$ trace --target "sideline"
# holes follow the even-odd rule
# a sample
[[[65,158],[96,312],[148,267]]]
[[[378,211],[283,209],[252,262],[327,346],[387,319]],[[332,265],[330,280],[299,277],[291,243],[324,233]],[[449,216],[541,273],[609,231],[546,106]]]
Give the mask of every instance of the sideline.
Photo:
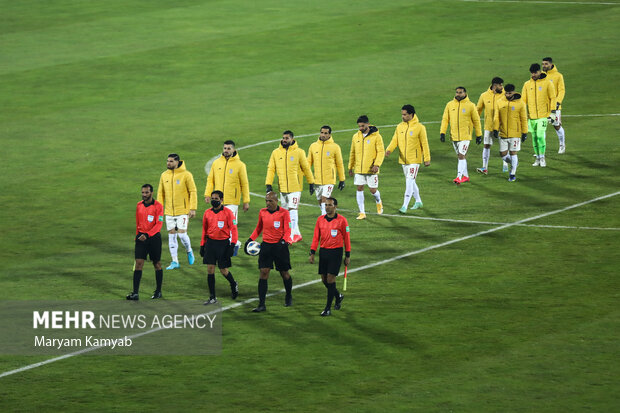
[[[545,217],[563,212],[583,206],[588,204],[619,195],[620,191],[601,196],[579,203],[571,205],[566,207],[502,225],[498,227],[478,232],[420,249],[411,251],[400,255],[348,270],[348,274],[354,273],[402,259],[473,238],[491,233]],[[26,371],[95,350],[100,347],[94,346],[57,357],[1,373],[0,378]],[[235,303],[207,313],[203,313],[203,315],[211,315],[219,313],[257,301],[256,297]],[[318,283],[322,279],[317,279],[293,286],[294,290]],[[159,330],[163,328],[158,328],[145,331],[128,337],[133,338],[146,335]],[[268,298],[269,297],[283,293],[284,289],[267,294]]]

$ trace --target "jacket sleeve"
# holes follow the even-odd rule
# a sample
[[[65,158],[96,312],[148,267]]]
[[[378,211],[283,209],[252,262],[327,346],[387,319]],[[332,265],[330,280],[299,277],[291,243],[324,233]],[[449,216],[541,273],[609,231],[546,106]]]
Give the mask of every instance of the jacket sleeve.
[[[386,151],[393,152],[396,148],[398,145],[398,126],[397,126],[393,136],[386,150]]]
[[[139,204],[137,204],[136,209],[136,235],[138,235],[139,231],[138,232],[139,222],[139,207],[138,209]]]
[[[474,107],[471,112],[471,116],[476,135],[476,137],[484,135],[483,134],[481,124],[480,117],[477,111]],[[472,105],[473,107],[473,102]]]
[[[228,211],[229,219],[229,224],[231,231],[231,244],[234,245],[237,243],[238,239],[238,230],[234,214],[230,209],[224,208]]]
[[[207,180],[204,196],[206,199],[206,197],[210,197],[214,189],[215,180],[214,175],[215,174],[213,165],[212,165],[208,175]]]
[[[527,105],[528,104],[527,99],[527,82],[525,82],[522,88],[522,92],[521,93],[523,102]]]
[[[444,134],[446,133],[449,121],[449,111],[448,106],[449,108],[449,102],[445,107],[442,117],[442,119],[440,129],[440,133]]]
[[[310,249],[313,251],[316,251],[319,245],[320,238],[320,234],[319,221],[322,217],[322,216],[318,218],[317,219],[314,230],[313,238]]]
[[[273,151],[270,157],[266,176],[265,185],[273,185],[274,178],[275,174],[275,169],[276,169],[274,152]]]
[[[257,225],[255,229],[251,235],[250,234],[250,239],[255,240],[256,240],[261,233],[263,229],[262,214],[260,211],[259,214]]]
[[[484,98],[483,100],[484,94],[481,94],[477,103],[476,108],[479,115],[481,115],[484,108]]]
[[[189,194],[189,209],[192,210],[196,210],[197,208],[197,189],[194,181],[193,176],[191,173],[187,172],[186,186]]]
[[[352,139],[350,151],[350,153],[348,165],[348,170],[354,170],[355,166],[355,135]]]
[[[158,187],[157,198],[156,198],[158,202],[165,206],[165,193],[163,181],[163,173],[161,177],[160,175],[160,179]]]
[[[419,138],[422,149],[423,155],[423,161],[426,162],[430,162],[431,160],[430,149],[428,143],[427,134],[426,129],[424,125],[421,125],[420,133],[419,134]]]
[[[311,169],[308,163],[305,152],[300,148],[299,150],[300,154],[298,157],[299,158],[300,166],[309,184],[314,184],[314,177]]]
[[[311,167],[313,165],[314,161],[313,156],[312,146],[311,144],[308,150],[308,154],[307,159],[308,165]]]
[[[151,237],[160,232],[163,224],[163,206],[160,204],[156,204],[156,215],[154,218],[154,224],[152,228],[147,233],[149,237]]]
[[[564,99],[565,95],[565,85],[563,77],[563,75],[558,76],[557,87],[557,98],[556,96],[557,103],[561,105]]]
[[[499,111],[499,107],[497,103],[496,102],[494,110],[493,123],[493,130],[495,130],[499,131],[499,118],[500,114]]]
[[[382,164],[385,157],[385,152],[383,140],[382,136],[377,131],[377,137],[375,145],[376,152],[376,156],[373,164],[380,167]]]
[[[290,242],[291,240],[291,223],[290,214],[288,210],[284,209],[281,210],[285,213],[283,213],[284,236],[283,238],[286,242]]]
[[[205,245],[208,231],[208,222],[207,215],[208,209],[206,210],[203,216],[202,225],[202,232],[201,241],[200,245],[203,246]]]
[[[550,82],[547,82],[548,86],[547,85],[547,90],[550,100],[550,110],[556,110],[557,104],[557,100],[556,95],[555,88],[552,82],[548,81]]]
[[[350,254],[351,248],[350,235],[348,221],[343,216],[343,226],[342,231],[344,238],[344,244],[345,252],[349,252]]]
[[[527,133],[528,131],[527,110],[526,106],[524,103],[520,109],[520,115],[521,129],[521,133]]]
[[[241,189],[243,203],[250,203],[250,195],[249,182],[248,178],[246,165],[242,162],[239,171],[239,181]]]
[[[336,148],[335,153],[335,160],[339,181],[345,181],[345,173],[342,155],[341,149],[339,145],[335,145]]]

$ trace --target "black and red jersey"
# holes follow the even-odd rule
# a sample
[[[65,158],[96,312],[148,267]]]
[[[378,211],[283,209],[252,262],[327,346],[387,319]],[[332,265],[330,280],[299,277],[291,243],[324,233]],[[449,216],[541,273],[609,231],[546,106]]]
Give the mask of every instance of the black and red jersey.
[[[266,208],[260,209],[258,222],[256,227],[250,238],[254,241],[263,232],[263,241],[270,243],[276,243],[283,239],[290,244],[291,234],[291,224],[289,211],[278,206],[275,211],[271,212]]]
[[[320,243],[321,248],[331,249],[344,247],[346,252],[350,252],[351,248],[349,227],[346,218],[336,213],[333,218],[329,218],[325,215],[320,216],[317,220],[315,227],[313,239],[311,246],[311,251],[316,251]]]
[[[136,213],[136,235],[140,233],[145,233],[150,237],[160,232],[163,222],[163,205],[154,199],[151,204],[147,204],[143,201],[137,202]]]
[[[203,229],[202,233],[201,246],[204,245],[207,239],[220,240],[231,239],[231,243],[235,244],[238,239],[238,233],[236,220],[233,212],[229,208],[223,207],[218,210],[211,208],[206,210],[203,216]]]

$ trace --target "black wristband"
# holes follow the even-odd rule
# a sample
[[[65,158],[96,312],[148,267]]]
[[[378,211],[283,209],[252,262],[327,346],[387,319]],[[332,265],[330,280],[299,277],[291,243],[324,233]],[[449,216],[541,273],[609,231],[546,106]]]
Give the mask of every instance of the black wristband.
[[[314,255],[316,252],[316,251],[311,249],[310,251],[310,255]]]
[[[346,258],[350,258],[350,251],[346,251],[345,254],[345,256]]]

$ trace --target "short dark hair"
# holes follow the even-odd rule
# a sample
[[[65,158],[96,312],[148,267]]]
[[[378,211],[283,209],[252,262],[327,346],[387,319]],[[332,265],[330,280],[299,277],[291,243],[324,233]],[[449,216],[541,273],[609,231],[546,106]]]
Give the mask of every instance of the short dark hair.
[[[294,137],[294,135],[292,131],[290,130],[285,130],[283,133],[283,135],[291,135],[289,136]]]
[[[553,63],[553,61],[551,57],[545,57],[541,60],[544,61],[546,61],[550,63]]]
[[[224,145],[230,145],[234,147],[235,147],[235,145],[234,141],[230,140],[226,140],[224,143]]]
[[[147,183],[148,184],[144,184],[141,188],[149,188],[150,192],[153,192],[153,187],[152,185]]]
[[[462,86],[458,86],[460,87],[456,87],[455,90],[455,91],[459,89],[461,89],[465,92],[467,92],[466,88]]]
[[[493,78],[491,83],[494,84],[503,84],[504,82],[505,81],[501,78],[499,77],[495,77]]]
[[[224,196],[223,192],[219,190],[216,190],[212,191],[211,195],[216,194],[220,197],[219,198],[223,200]]]
[[[328,197],[328,198],[325,199],[327,200],[331,200],[333,201],[335,206],[339,205],[338,204],[338,202],[336,198],[332,197]]]
[[[321,129],[328,129],[330,134],[331,134],[332,130],[332,128],[328,125],[324,125],[319,129],[323,130]]]
[[[408,114],[415,114],[415,107],[410,104],[406,104],[400,109],[402,110],[406,110]]]
[[[168,158],[172,158],[177,161],[181,160],[180,159],[179,155],[175,153],[172,153],[168,155]]]
[[[504,86],[504,90],[507,92],[513,92],[515,90],[515,86],[512,84],[507,84]]]
[[[529,69],[530,73],[534,73],[540,71],[541,69],[541,68],[540,64],[536,63],[532,63]]]
[[[358,123],[369,123],[369,119],[367,115],[362,115],[358,117],[357,122]]]

